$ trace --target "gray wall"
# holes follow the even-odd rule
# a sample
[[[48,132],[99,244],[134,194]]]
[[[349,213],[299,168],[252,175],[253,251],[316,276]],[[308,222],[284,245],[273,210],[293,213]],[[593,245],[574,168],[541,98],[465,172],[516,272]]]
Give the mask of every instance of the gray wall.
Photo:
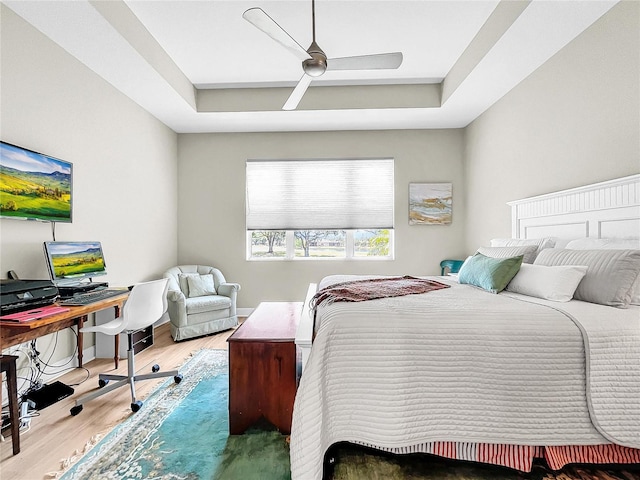
[[[178,260],[182,264],[197,263],[218,266],[229,280],[243,285],[238,300],[239,308],[252,308],[262,301],[302,301],[309,282],[317,282],[325,275],[333,273],[360,273],[425,275],[439,273],[439,261],[444,258],[456,258],[464,253],[465,197],[463,183],[463,155],[462,130],[433,130],[425,131],[342,132],[245,134],[192,134],[179,136],[179,222]],[[250,158],[299,158],[372,157],[395,157],[395,261],[302,260],[286,261],[246,261],[244,197],[245,193],[245,161]],[[410,182],[453,182],[453,223],[447,226],[408,226],[408,186]]]
[[[159,277],[167,266],[175,264],[177,252],[177,135],[32,27],[6,7],[1,6],[1,73],[0,112],[2,140],[73,162],[73,224],[56,224],[56,240],[100,240],[103,244],[109,275],[105,278],[111,285],[122,286]],[[5,278],[8,270],[14,269],[21,278],[48,278],[42,243],[52,239],[51,225],[47,223],[2,219],[0,223],[1,234],[0,277]],[[68,330],[60,333],[55,359],[71,355],[75,338]],[[40,351],[44,353],[51,337],[38,341]]]
[[[471,252],[495,237],[511,237],[511,230],[509,201],[628,175],[640,172],[640,2],[622,1],[470,125],[465,131],[465,163],[467,208],[466,239],[467,250]]]

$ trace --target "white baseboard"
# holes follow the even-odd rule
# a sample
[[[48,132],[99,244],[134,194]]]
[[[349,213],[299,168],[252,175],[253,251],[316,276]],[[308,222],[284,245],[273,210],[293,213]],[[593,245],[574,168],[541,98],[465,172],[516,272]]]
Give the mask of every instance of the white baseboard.
[[[243,317],[247,317],[253,312],[254,308],[237,308],[236,311],[237,316]]]

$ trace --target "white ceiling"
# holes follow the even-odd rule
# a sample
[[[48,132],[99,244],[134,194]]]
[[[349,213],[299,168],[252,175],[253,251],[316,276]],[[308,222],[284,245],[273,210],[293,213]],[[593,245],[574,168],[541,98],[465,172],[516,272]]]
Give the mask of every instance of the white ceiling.
[[[317,91],[315,105],[311,99],[296,111],[280,111],[280,107],[302,75],[300,60],[241,17],[244,10],[259,6],[306,49],[311,42],[311,0],[232,0],[187,1],[183,0],[37,1],[1,0],[7,6],[176,132],[356,130],[360,129],[453,128],[466,126],[612,7],[618,0],[537,0],[529,1],[389,0],[317,0],[316,5],[316,39],[329,58],[401,51],[405,59],[399,69],[355,72],[332,71],[315,80],[306,96]],[[323,107],[340,85],[356,85],[346,95],[363,97],[357,108]],[[437,105],[427,106],[409,85],[429,85],[438,96]],[[380,90],[371,91],[366,85],[405,85],[385,93],[392,98],[380,105]],[[398,88],[406,89],[415,101],[393,103]],[[262,95],[269,99],[266,107],[256,100]],[[440,103],[441,82],[445,92]]]
[[[155,2],[128,0],[127,4],[194,85],[205,88],[209,86],[266,83],[294,86],[302,74],[300,62],[286,50],[242,18],[242,13],[248,8],[259,6],[306,49],[312,41],[311,0],[278,1],[268,0],[196,2]],[[316,39],[329,58],[399,51],[405,53],[402,68],[389,71],[335,72],[325,75],[321,80],[357,80],[382,79],[388,82],[431,79],[442,80],[496,6],[497,0],[475,2],[355,1],[317,0],[316,5]]]

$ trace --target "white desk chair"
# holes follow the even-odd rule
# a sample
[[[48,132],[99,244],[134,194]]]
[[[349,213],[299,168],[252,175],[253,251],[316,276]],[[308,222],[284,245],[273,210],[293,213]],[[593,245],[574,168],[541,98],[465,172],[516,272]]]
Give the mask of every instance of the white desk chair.
[[[136,400],[135,391],[135,381],[174,376],[175,383],[180,383],[182,376],[176,371],[159,372],[159,365],[153,365],[151,374],[136,375],[135,370],[133,343],[133,334],[138,331],[153,324],[163,315],[167,308],[166,296],[168,279],[139,283],[133,287],[119,317],[103,325],[81,328],[82,333],[97,332],[109,335],[118,335],[123,332],[127,333],[128,343],[128,370],[127,375],[99,374],[99,390],[87,394],[76,400],[75,405],[70,411],[72,416],[79,414],[83,408],[83,404],[96,398],[128,384],[130,385],[132,401],[131,408],[133,412],[137,412],[143,405],[142,401]],[[110,380],[116,380],[114,384],[108,385]]]

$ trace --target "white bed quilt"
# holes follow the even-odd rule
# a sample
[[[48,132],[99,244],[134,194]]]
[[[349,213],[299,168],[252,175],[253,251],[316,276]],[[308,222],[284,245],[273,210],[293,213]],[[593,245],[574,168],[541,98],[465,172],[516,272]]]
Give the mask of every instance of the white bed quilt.
[[[516,294],[493,295],[468,285],[437,279],[453,285],[449,288],[423,294],[353,303],[337,303],[318,309],[319,328],[295,400],[291,441],[291,467],[293,480],[321,479],[324,453],[333,444],[340,441],[360,442],[387,448],[404,447],[431,441],[448,441],[532,445],[602,444],[612,442],[640,449],[640,308],[618,309],[575,301],[559,304]]]

